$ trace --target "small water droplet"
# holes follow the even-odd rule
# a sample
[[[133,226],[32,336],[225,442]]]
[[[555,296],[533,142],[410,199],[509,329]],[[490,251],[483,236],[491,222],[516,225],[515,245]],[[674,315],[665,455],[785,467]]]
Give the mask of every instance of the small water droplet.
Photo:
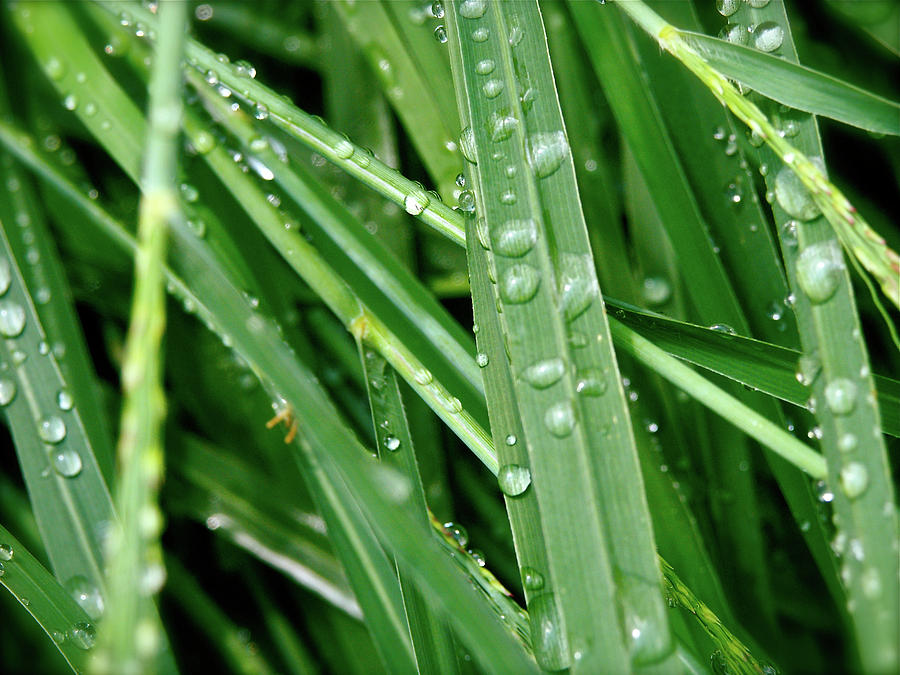
[[[487,75],[493,72],[495,68],[495,62],[491,59],[483,59],[476,64],[475,69],[476,73],[483,75]]]
[[[745,25],[736,23],[727,23],[718,33],[719,38],[735,44],[745,45],[749,42],[750,33]]]
[[[644,279],[642,283],[642,295],[645,302],[651,306],[658,306],[666,303],[670,299],[672,292],[671,286],[665,278],[658,276],[651,276]]]
[[[502,93],[504,86],[503,81],[495,78],[493,78],[486,81],[482,87],[482,90],[487,98],[491,99],[495,98]]]
[[[540,274],[535,268],[525,264],[516,264],[506,269],[503,273],[500,280],[500,296],[506,302],[512,304],[520,304],[531,300],[537,292],[540,282]]]
[[[443,25],[438,25],[435,29],[433,33],[434,37],[439,43],[444,44],[448,41],[448,35],[446,29]]]
[[[66,110],[72,111],[76,110],[78,105],[78,101],[77,97],[73,94],[68,94],[63,100],[63,105]]]
[[[857,462],[850,462],[841,469],[840,476],[841,487],[845,495],[850,499],[854,499],[862,495],[868,487],[869,481],[868,471],[863,463]]]
[[[486,563],[486,559],[483,552],[481,550],[472,548],[474,549],[468,549],[467,552],[472,558],[476,564],[480,567],[485,567]]]
[[[538,389],[544,389],[550,387],[561,379],[565,371],[565,363],[562,358],[558,357],[539,361],[526,368],[522,373],[522,378],[532,386]]]
[[[818,480],[815,485],[815,491],[817,499],[821,502],[826,503],[831,503],[834,499],[834,493],[823,480]]]
[[[76,646],[84,650],[89,650],[94,646],[96,635],[96,631],[93,625],[88,622],[76,622],[68,633]]]
[[[0,334],[6,337],[15,337],[19,335],[23,332],[26,321],[26,316],[24,308],[17,302],[9,300],[0,301]]]
[[[14,555],[14,551],[12,547],[8,544],[4,543],[0,543],[0,561],[10,561]]]
[[[560,290],[560,304],[566,320],[571,322],[589,308],[599,294],[599,286],[593,268],[593,261],[590,255],[563,254],[558,263],[558,283]]]
[[[873,567],[868,567],[863,572],[860,578],[863,594],[870,599],[875,599],[881,596],[882,592],[882,585],[878,569]]]
[[[836,240],[832,239],[807,246],[799,255],[796,264],[797,281],[800,287],[813,303],[823,303],[833,296],[839,286],[844,268],[844,264],[839,244]]]
[[[397,451],[400,447],[401,443],[400,439],[393,435],[389,435],[384,438],[383,444],[385,448],[390,451],[393,452]]]
[[[521,569],[521,576],[524,588],[530,591],[536,591],[541,590],[544,586],[544,576],[537,570],[528,566],[523,566]]]
[[[0,406],[7,406],[15,397],[17,390],[15,381],[7,378],[0,378]]]
[[[487,354],[483,352],[478,352],[476,355],[476,364],[482,368],[486,367],[489,363],[489,358]]]
[[[528,468],[515,464],[508,464],[501,467],[498,474],[498,484],[502,492],[508,496],[518,496],[525,492],[531,483],[531,473]]]
[[[553,593],[545,593],[532,598],[528,604],[528,608],[531,621],[531,639],[536,660],[541,667],[548,671],[557,671],[570,667],[570,651],[562,620]]]
[[[482,43],[488,40],[490,35],[490,31],[487,27],[481,26],[472,31],[471,36],[474,42]]]
[[[42,420],[39,425],[39,434],[42,440],[47,443],[54,444],[61,442],[66,437],[66,426],[62,418],[55,416],[50,416]]]
[[[69,392],[65,390],[60,390],[57,394],[56,398],[58,407],[63,411],[67,411],[71,410],[74,404],[73,398]]]
[[[427,369],[422,368],[417,370],[414,374],[414,379],[416,383],[422,386],[426,386],[433,381],[433,376],[431,372]]]
[[[427,194],[424,190],[416,190],[406,195],[404,202],[404,207],[407,213],[414,216],[421,214],[429,204],[430,200]]]
[[[718,12],[725,17],[729,17],[740,9],[741,3],[742,0],[716,0],[716,7]]]
[[[91,619],[96,620],[100,619],[103,614],[105,607],[105,603],[102,595],[98,587],[90,582],[85,576],[78,575],[73,577],[65,584],[65,588]]]
[[[480,19],[487,8],[487,0],[463,0],[462,4],[459,7],[459,15],[466,19]]]
[[[507,139],[513,134],[518,126],[519,122],[517,118],[505,112],[498,112],[493,114],[489,117],[488,124],[492,142],[498,143]]]
[[[459,146],[464,157],[467,161],[473,164],[477,164],[477,153],[474,132],[471,127],[467,126],[461,131],[459,139]]]
[[[253,114],[254,118],[261,121],[267,119],[269,116],[269,111],[266,105],[261,103],[256,103],[253,108]]]
[[[846,415],[851,413],[855,407],[858,389],[857,385],[852,381],[846,378],[837,378],[828,383],[824,392],[829,409],[836,415]]]
[[[843,433],[838,441],[838,447],[841,452],[848,453],[854,451],[858,445],[858,440],[855,434],[851,433]]]
[[[765,52],[771,52],[776,50],[781,47],[784,37],[784,32],[781,26],[772,21],[765,21],[754,27],[752,33],[754,47]]]
[[[467,530],[461,525],[450,521],[444,523],[443,527],[461,548],[465,548],[469,540]]]
[[[798,246],[798,221],[793,219],[786,222],[781,229],[781,240],[784,247],[791,248]]]
[[[555,436],[562,438],[571,434],[575,426],[576,422],[575,412],[571,402],[567,400],[551,405],[546,411],[544,417],[544,422],[547,429]]]
[[[10,262],[7,258],[3,257],[0,260],[0,295],[4,294],[9,290],[12,279],[12,274]]]
[[[526,148],[529,164],[537,177],[542,178],[552,175],[561,165],[564,159],[568,156],[569,148],[564,131],[558,131],[532,134],[527,138]]]
[[[455,183],[459,188],[466,189],[467,183],[464,173],[458,173],[455,179]]]
[[[71,478],[80,474],[83,466],[80,454],[75,450],[70,448],[62,447],[51,452],[51,461],[56,472],[64,477]]]
[[[473,213],[476,208],[476,202],[474,193],[469,190],[463,190],[458,197],[458,205],[461,212],[468,213]]]
[[[587,396],[600,396],[604,394],[608,387],[607,379],[601,370],[594,368],[589,368],[578,371],[575,388],[577,393]]]
[[[431,4],[431,13],[433,17],[438,18],[443,18],[444,14],[444,8],[442,3],[438,0],[437,0]]]

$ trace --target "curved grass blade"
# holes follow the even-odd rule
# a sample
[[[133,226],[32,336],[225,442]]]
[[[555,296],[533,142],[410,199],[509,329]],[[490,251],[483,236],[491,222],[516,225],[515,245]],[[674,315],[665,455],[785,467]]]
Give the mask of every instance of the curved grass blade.
[[[70,594],[10,532],[0,525],[0,585],[4,586],[34,618],[66,660],[74,672],[83,672],[87,664],[88,651],[94,644],[95,630],[92,619]]]
[[[876,95],[826,74],[753,48],[689,31],[680,31],[682,38],[715,69],[726,77],[749,87],[763,95],[791,108],[838,121],[878,134],[900,135],[900,104]]]

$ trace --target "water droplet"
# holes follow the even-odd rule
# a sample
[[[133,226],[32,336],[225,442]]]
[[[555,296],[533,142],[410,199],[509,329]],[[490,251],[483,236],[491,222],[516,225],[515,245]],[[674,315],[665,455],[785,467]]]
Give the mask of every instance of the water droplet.
[[[642,285],[642,295],[645,302],[651,306],[658,306],[666,303],[670,299],[672,292],[671,286],[665,278],[657,276],[653,276],[644,278]]]
[[[433,17],[438,18],[443,18],[444,14],[444,8],[441,2],[436,0],[431,6],[431,13]]]
[[[726,186],[725,193],[727,202],[735,205],[740,204],[743,198],[743,193],[742,189],[738,183],[732,182]]]
[[[515,132],[519,122],[517,118],[505,112],[498,112],[491,115],[488,122],[488,126],[490,133],[492,142],[500,142],[509,138]]]
[[[83,466],[80,454],[75,450],[70,448],[62,447],[51,452],[51,461],[56,472],[64,477],[71,478],[80,474]]]
[[[797,381],[802,385],[807,387],[811,386],[813,382],[821,370],[821,361],[816,354],[804,354],[799,358],[797,368],[795,374]]]
[[[719,31],[719,38],[735,44],[746,45],[749,40],[750,34],[746,27],[742,24],[728,23]]]
[[[593,261],[590,255],[563,254],[559,261],[558,282],[560,290],[560,304],[567,321],[572,321],[588,309],[599,294],[599,286],[593,268]]]
[[[875,599],[881,596],[882,590],[882,586],[880,576],[877,568],[869,567],[864,570],[860,578],[863,594],[870,599]]]
[[[486,11],[487,5],[486,0],[464,0],[459,7],[459,14],[463,17],[469,19],[476,19],[482,17]]]
[[[544,578],[542,574],[534,568],[527,566],[523,566],[521,569],[521,576],[524,588],[530,591],[536,591],[541,590],[544,586]]]
[[[532,598],[528,604],[528,608],[531,620],[531,640],[537,662],[544,669],[550,671],[557,671],[567,668],[570,664],[569,647],[562,620],[553,593],[545,593]]]
[[[468,161],[473,164],[477,164],[477,153],[474,132],[471,127],[467,126],[462,131],[459,138],[459,146],[464,157]]]
[[[754,27],[752,31],[753,43],[754,47],[765,52],[771,52],[776,50],[781,47],[784,37],[784,32],[781,26],[772,21],[765,21]]]
[[[416,383],[422,386],[426,386],[433,381],[433,376],[431,372],[427,369],[422,368],[418,370],[414,373],[414,379]]]
[[[462,526],[451,521],[443,523],[443,528],[445,529],[461,548],[465,548],[469,541],[466,529]]]
[[[735,13],[740,8],[742,0],[716,0],[716,7],[718,12],[724,17],[728,17]]]
[[[845,433],[838,439],[838,447],[841,452],[848,453],[856,449],[858,442],[856,435],[852,433]]]
[[[483,75],[487,75],[493,72],[495,68],[495,62],[491,59],[483,59],[476,64],[475,69],[476,73]]]
[[[266,105],[261,103],[254,104],[253,113],[254,118],[261,121],[267,119],[269,116],[269,111]]]
[[[104,599],[98,587],[83,576],[79,575],[73,577],[65,584],[65,588],[91,619],[98,620],[103,614],[105,607]]]
[[[7,378],[0,378],[0,406],[7,406],[15,397],[17,389],[15,381]]]
[[[815,485],[815,491],[817,499],[821,502],[826,503],[831,503],[834,499],[834,493],[823,480],[818,480]]]
[[[39,427],[39,435],[44,442],[54,444],[61,442],[66,437],[66,426],[63,420],[57,416],[50,416],[41,421]]]
[[[517,441],[517,438],[515,434],[508,434],[505,438],[505,442],[507,446],[512,446],[516,445]]]
[[[500,280],[500,296],[506,302],[512,304],[520,304],[531,300],[537,292],[540,282],[539,272],[534,268],[525,264],[518,264],[510,267],[504,271]]]
[[[56,57],[51,57],[44,65],[45,72],[52,80],[57,81],[61,80],[67,71],[65,64]]]
[[[531,474],[529,468],[513,464],[508,464],[501,467],[498,474],[498,484],[502,492],[508,496],[518,496],[525,492],[531,483]]]
[[[813,303],[823,303],[833,296],[839,286],[844,268],[844,264],[839,244],[834,239],[810,245],[801,252],[796,263],[797,280],[800,287]]]
[[[829,409],[836,415],[846,415],[852,412],[855,406],[858,388],[854,382],[845,378],[837,378],[828,383],[824,392]]]
[[[487,98],[492,99],[497,97],[504,90],[504,84],[502,80],[494,79],[496,78],[487,80],[482,87],[482,90]]]
[[[0,543],[0,561],[9,561],[13,558],[14,552],[12,547],[8,544]]]
[[[0,258],[0,296],[6,293],[10,287],[12,279],[12,274],[10,262],[6,257]]]
[[[0,301],[0,334],[6,337],[15,337],[21,334],[24,329],[26,321],[26,316],[24,308],[16,302],[9,300]]]
[[[476,564],[480,567],[485,567],[486,563],[486,559],[483,552],[481,550],[472,548],[474,549],[468,549],[467,552],[472,558]]]
[[[466,189],[467,183],[464,173],[458,173],[455,179],[455,183],[459,188]]]
[[[558,357],[539,361],[526,368],[522,373],[522,378],[532,386],[538,389],[544,389],[551,386],[560,380],[565,371],[565,361]]]
[[[58,407],[63,411],[67,411],[71,410],[74,404],[72,396],[65,390],[60,390],[57,394],[56,398]]]
[[[555,436],[562,438],[570,435],[574,428],[576,421],[574,409],[570,401],[562,401],[550,406],[546,411],[544,417],[544,422],[547,429]]]
[[[775,198],[782,209],[794,218],[805,221],[815,218],[821,212],[812,195],[794,171],[788,166],[781,166],[775,180]],[[824,172],[824,165],[819,158],[812,158],[813,163]]]
[[[521,257],[530,251],[534,246],[537,240],[538,232],[537,223],[532,219],[515,219],[507,221],[496,227],[490,232],[492,246],[495,253],[509,257]]]
[[[69,632],[70,637],[76,646],[84,650],[88,650],[92,648],[94,644],[96,636],[96,631],[93,625],[88,622],[76,622]]]
[[[608,385],[607,379],[601,370],[593,368],[588,368],[578,372],[575,388],[577,393],[587,396],[601,396],[606,392]]]
[[[489,362],[489,358],[487,354],[483,352],[478,352],[476,355],[476,363],[479,367],[483,368],[487,366]]]
[[[476,200],[473,192],[469,190],[463,190],[458,197],[458,205],[461,212],[468,213],[474,213],[476,206]]]
[[[869,481],[868,472],[865,466],[859,462],[850,462],[841,469],[840,476],[841,487],[845,495],[850,499],[854,499],[862,495],[868,487]]]
[[[537,133],[531,134],[527,140],[526,147],[529,164],[537,177],[542,178],[549,176],[558,169],[568,154],[569,148],[564,131],[560,130],[555,132]]]
[[[784,247],[791,248],[798,246],[798,221],[793,219],[786,222],[781,229],[781,240]]]
[[[385,448],[392,452],[397,451],[400,447],[401,443],[400,439],[393,435],[389,435],[384,438],[383,444]]]
[[[444,25],[438,25],[435,29],[433,33],[434,37],[439,43],[443,44],[448,41],[448,35]]]
[[[404,207],[407,213],[414,216],[421,214],[429,204],[431,201],[424,190],[417,190],[407,194],[404,200]]]
[[[476,42],[481,43],[485,42],[490,36],[490,31],[487,27],[481,26],[472,31],[471,38]]]

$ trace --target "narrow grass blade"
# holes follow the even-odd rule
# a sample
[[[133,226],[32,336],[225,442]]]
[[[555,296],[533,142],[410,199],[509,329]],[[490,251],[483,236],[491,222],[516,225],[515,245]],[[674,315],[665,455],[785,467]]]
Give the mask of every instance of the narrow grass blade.
[[[826,74],[751,47],[684,30],[681,35],[711,66],[730,79],[737,81],[767,97],[791,108],[835,120],[879,134],[900,135],[900,104],[873,94]]]
[[[548,590],[530,602],[532,620],[559,634],[533,645],[543,667],[593,670],[602,662],[606,668],[629,670],[631,662],[644,663],[663,659],[671,648],[663,605],[658,591],[652,532],[625,401],[618,377],[577,192],[573,165],[555,93],[544,31],[536,2],[493,5],[482,2],[453,3],[448,13],[452,65],[461,111],[475,150],[467,172],[473,180],[482,246],[492,249],[489,263],[497,281],[498,308],[513,371],[516,400],[528,447],[532,482],[540,507],[549,565]],[[602,440],[605,450],[602,464],[590,450]],[[541,323],[547,329],[537,337],[526,328]],[[592,587],[595,594],[589,600],[575,589]],[[624,620],[608,613],[621,606]],[[582,563],[591,558],[592,570]]]
[[[10,532],[0,525],[0,582],[19,602],[41,627],[75,673],[82,672],[87,664],[88,651],[94,644],[96,633],[92,619],[70,594]]]

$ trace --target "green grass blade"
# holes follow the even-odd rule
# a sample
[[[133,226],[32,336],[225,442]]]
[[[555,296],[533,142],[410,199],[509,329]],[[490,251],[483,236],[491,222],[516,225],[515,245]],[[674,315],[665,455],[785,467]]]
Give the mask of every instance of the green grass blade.
[[[747,46],[684,30],[683,37],[711,66],[727,77],[753,89],[763,95],[791,108],[835,120],[879,134],[900,135],[900,104],[876,95],[821,72]]]
[[[510,360],[518,376],[514,381],[518,408],[528,445],[532,484],[540,504],[550,570],[548,591],[531,602],[532,621],[542,621],[543,604],[551,599],[559,605],[559,633],[565,625],[566,643],[535,646],[535,653],[544,666],[592,670],[598,664],[628,670],[632,658],[638,663],[662,659],[669,651],[669,635],[658,587],[651,528],[624,396],[616,377],[617,373],[577,192],[574,170],[554,90],[544,30],[536,3],[516,3],[502,6],[463,1],[448,10],[452,64],[462,117],[474,138],[475,164],[469,167],[484,233],[481,245],[492,248],[491,266],[499,283],[496,292]],[[531,384],[529,367],[547,362],[552,373],[549,383]],[[579,378],[609,391],[605,396],[577,395],[575,381]],[[605,450],[602,466],[588,449],[603,438]],[[526,325],[544,324],[543,335],[527,335]],[[590,601],[573,589],[588,586],[596,590]],[[623,609],[624,621],[605,615],[618,604]],[[595,562],[591,571],[579,562],[587,558]],[[618,584],[612,581],[612,564],[616,568]]]
[[[92,619],[79,605],[72,596],[8,530],[0,524],[0,582],[19,602],[41,627],[68,663],[74,672],[82,672],[87,664],[88,650],[93,646],[96,633]]]

